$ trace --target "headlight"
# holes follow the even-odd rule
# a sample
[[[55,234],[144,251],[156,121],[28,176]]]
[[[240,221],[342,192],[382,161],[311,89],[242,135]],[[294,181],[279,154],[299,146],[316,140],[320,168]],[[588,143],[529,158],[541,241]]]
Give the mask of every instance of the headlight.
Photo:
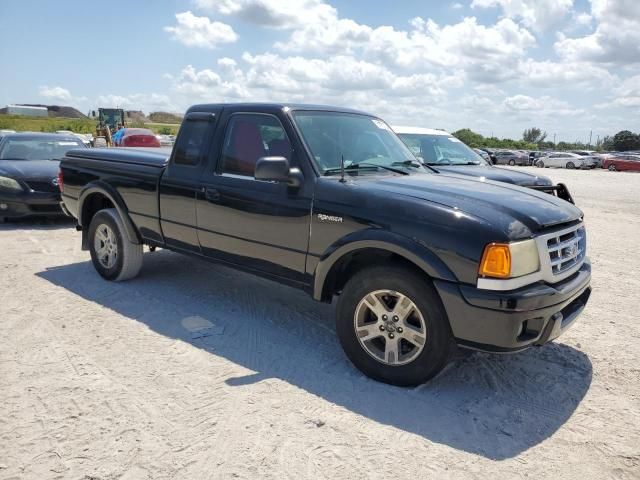
[[[523,276],[538,271],[540,267],[538,250],[535,240],[531,239],[507,244],[496,243],[492,243],[486,246],[480,263],[479,274],[481,277],[504,278],[513,278]]]
[[[22,191],[23,189],[21,185],[14,179],[8,177],[0,176],[0,189],[2,189],[12,191]]]

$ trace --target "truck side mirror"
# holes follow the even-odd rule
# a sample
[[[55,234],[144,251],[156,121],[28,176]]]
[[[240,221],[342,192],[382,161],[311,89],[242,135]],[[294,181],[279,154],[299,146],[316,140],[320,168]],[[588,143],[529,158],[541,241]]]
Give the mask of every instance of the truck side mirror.
[[[271,156],[269,157],[260,157],[256,163],[254,177],[257,180],[285,183],[292,187],[299,187],[302,183],[302,174],[299,169],[290,167],[289,161],[285,157],[279,156]]]

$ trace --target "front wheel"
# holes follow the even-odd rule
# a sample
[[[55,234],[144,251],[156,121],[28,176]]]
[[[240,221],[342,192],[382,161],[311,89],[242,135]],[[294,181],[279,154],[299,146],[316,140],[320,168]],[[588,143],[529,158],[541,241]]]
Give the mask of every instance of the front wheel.
[[[433,286],[425,279],[408,269],[396,267],[373,267],[360,271],[346,283],[337,305],[336,330],[341,344],[346,354],[355,366],[368,376],[378,381],[401,386],[411,386],[424,383],[441,371],[447,363],[452,339],[450,328],[442,303]]]
[[[542,161],[538,161],[536,164],[537,167],[540,168],[544,168],[545,166],[544,162]]]
[[[573,162],[569,162],[566,164],[566,168],[569,169],[575,169],[575,164]]]
[[[515,160],[511,159],[512,160],[509,160],[508,164],[511,166],[515,166],[516,163]]]
[[[130,279],[137,276],[142,266],[143,256],[143,244],[135,244],[129,240],[123,223],[116,209],[111,208],[98,211],[91,221],[88,233],[90,252],[94,267],[102,277],[108,280],[119,281]]]
[[[611,171],[616,171],[616,166],[613,164],[611,164],[608,166],[608,170]]]

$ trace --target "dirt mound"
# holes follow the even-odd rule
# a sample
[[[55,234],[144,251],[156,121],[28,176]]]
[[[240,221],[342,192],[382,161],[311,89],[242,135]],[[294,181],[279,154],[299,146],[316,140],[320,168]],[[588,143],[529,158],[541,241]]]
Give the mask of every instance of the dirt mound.
[[[35,104],[15,104],[17,105],[35,107],[47,107],[49,117],[76,118],[81,119],[85,119],[89,118],[74,107],[53,105]],[[0,114],[7,114],[7,108],[0,109]]]

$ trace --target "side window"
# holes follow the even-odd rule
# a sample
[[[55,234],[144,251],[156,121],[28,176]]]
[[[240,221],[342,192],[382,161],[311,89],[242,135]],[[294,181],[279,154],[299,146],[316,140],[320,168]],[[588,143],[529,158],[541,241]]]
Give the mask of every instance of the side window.
[[[180,165],[194,165],[198,164],[202,153],[202,148],[207,139],[208,127],[212,124],[205,120],[190,120],[186,119],[181,126],[181,131],[175,146],[174,163]]]
[[[223,146],[221,168],[221,172],[226,173],[253,177],[257,160],[265,156],[282,156],[291,161],[292,153],[291,145],[282,125],[276,116],[260,114],[234,114],[228,123]]]

